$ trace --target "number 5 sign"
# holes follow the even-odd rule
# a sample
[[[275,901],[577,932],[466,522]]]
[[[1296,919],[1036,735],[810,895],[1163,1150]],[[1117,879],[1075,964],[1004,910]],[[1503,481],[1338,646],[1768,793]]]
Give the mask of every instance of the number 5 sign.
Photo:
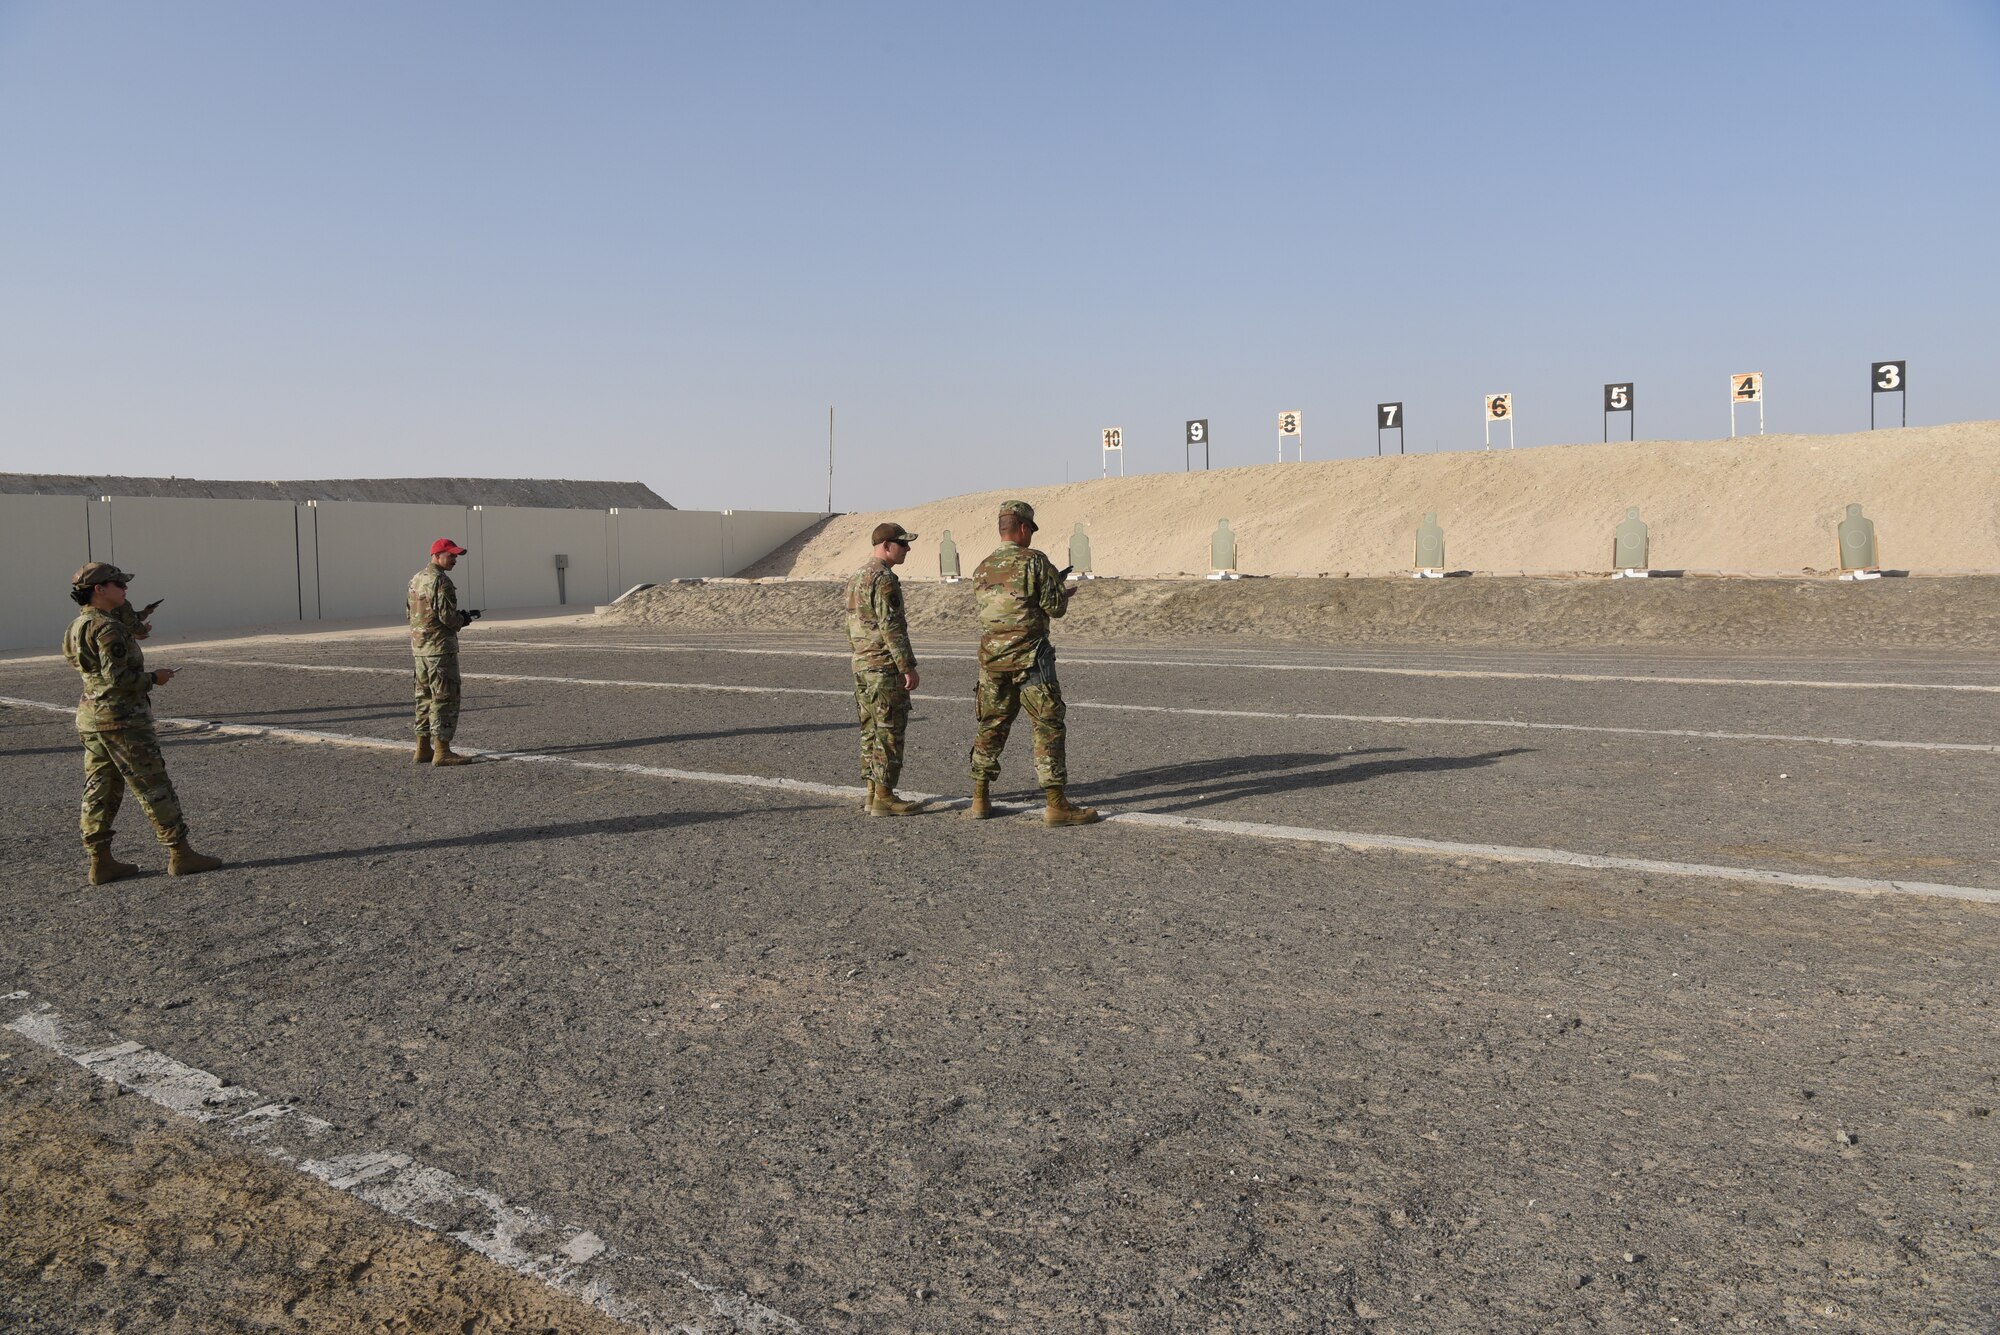
[[[1760,435],[1764,434],[1764,373],[1735,373],[1730,378],[1730,397],[1731,437],[1736,436],[1736,409],[1739,404],[1756,403],[1758,411]]]

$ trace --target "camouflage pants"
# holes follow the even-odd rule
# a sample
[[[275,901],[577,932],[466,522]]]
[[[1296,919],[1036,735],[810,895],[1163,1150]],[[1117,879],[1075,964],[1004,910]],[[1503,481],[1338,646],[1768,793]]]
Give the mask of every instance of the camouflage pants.
[[[977,726],[970,757],[972,779],[994,781],[1000,774],[1000,757],[1016,715],[1025,708],[1032,724],[1034,757],[1038,782],[1045,788],[1067,784],[1065,704],[1051,661],[1046,668],[1006,673],[981,672],[976,689]]]
[[[178,799],[168,775],[155,731],[149,723],[112,730],[80,732],[85,752],[86,781],[82,798],[80,827],[85,848],[109,844],[127,786],[131,787],[153,824],[158,841],[167,845],[186,838],[187,830]]]
[[[903,765],[905,735],[912,700],[899,674],[893,671],[865,671],[855,673],[855,694],[861,729],[861,755],[863,776],[866,781],[893,789],[898,782]]]
[[[433,737],[446,742],[454,736],[460,708],[461,694],[461,679],[457,653],[440,655],[415,654],[415,701],[414,730],[417,737]]]

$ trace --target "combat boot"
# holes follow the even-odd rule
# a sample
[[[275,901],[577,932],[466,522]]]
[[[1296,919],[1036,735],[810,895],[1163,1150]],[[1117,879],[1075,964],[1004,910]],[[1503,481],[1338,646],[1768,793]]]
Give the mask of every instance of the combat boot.
[[[110,847],[107,843],[92,846],[89,850],[89,883],[94,886],[102,885],[138,874],[140,869],[137,865],[119,861],[111,854]]]
[[[871,803],[868,812],[869,816],[905,816],[917,814],[923,810],[924,802],[900,799],[891,786],[878,784],[873,786]]]
[[[989,780],[975,780],[971,800],[965,814],[967,819],[980,820],[989,818],[992,814],[990,798]]]
[[[872,809],[876,798],[877,784],[871,779],[867,784],[861,809],[864,814],[872,814]]]
[[[433,759],[433,749],[431,737],[427,734],[418,737],[413,757],[414,763],[421,764],[431,763]]]
[[[1047,803],[1044,815],[1045,825],[1052,827],[1090,824],[1101,820],[1100,813],[1096,809],[1071,805],[1067,800],[1062,786],[1047,787]]]
[[[192,875],[221,868],[224,864],[221,859],[202,854],[194,850],[187,838],[183,838],[169,845],[169,855],[168,873],[175,876]]]
[[[449,740],[440,737],[435,740],[433,755],[430,762],[433,766],[439,767],[463,765],[469,763],[469,758],[458,754],[451,749]]]

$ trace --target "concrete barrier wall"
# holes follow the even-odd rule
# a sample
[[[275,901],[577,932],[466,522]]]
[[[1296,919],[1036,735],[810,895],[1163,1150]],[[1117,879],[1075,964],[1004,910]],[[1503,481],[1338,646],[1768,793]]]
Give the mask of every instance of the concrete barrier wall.
[[[0,646],[58,649],[67,623],[78,611],[66,596],[71,575],[91,559],[89,507],[94,503],[83,497],[0,495],[0,559],[5,561],[4,577],[0,577]]]
[[[604,511],[326,501],[297,505],[284,501],[0,495],[0,553],[7,575],[0,583],[0,649],[55,648],[75,607],[67,599],[68,576],[92,558],[111,561],[139,573],[134,600],[168,599],[157,624],[176,633],[299,620],[393,617],[402,614],[408,579],[426,562],[433,539],[450,536],[471,550],[453,573],[462,606],[495,609],[557,606],[556,553],[570,558],[564,582],[568,605],[586,610],[639,583],[731,574],[766,555],[822,518],[803,512]]]
[[[315,515],[319,617],[331,619],[396,616],[403,612],[410,577],[429,560],[429,546],[437,537],[451,537],[470,549],[476,545],[467,537],[467,509],[456,506],[359,502],[323,502],[298,508],[306,515]],[[465,606],[479,606],[476,572],[463,569],[453,574]]]
[[[474,515],[479,540],[464,561],[477,562],[483,586],[477,606],[508,607],[556,605],[559,601],[559,584],[554,558],[558,553],[568,557],[568,567],[560,586],[567,604],[589,608],[607,601],[618,591],[609,591],[609,515],[603,512],[554,509],[486,508]]]
[[[299,540],[296,507],[287,501],[117,497],[96,504],[110,510],[111,561],[138,577],[129,592],[137,605],[167,598],[155,623],[180,630],[203,630],[299,619],[301,615],[297,552]]]

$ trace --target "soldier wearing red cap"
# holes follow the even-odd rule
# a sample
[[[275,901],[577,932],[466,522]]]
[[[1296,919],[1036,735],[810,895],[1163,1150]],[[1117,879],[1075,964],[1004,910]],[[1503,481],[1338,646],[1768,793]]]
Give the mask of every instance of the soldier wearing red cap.
[[[458,631],[482,614],[476,609],[458,610],[455,585],[447,573],[468,550],[446,537],[433,542],[430,562],[413,576],[408,586],[407,599],[415,673],[415,762],[447,767],[467,762],[450,748],[460,708],[461,680],[458,659]]]
[[[158,841],[169,849],[169,874],[186,875],[220,868],[222,860],[194,851],[175,790],[167,774],[150,709],[150,692],[175,677],[175,669],[146,669],[126,606],[126,588],[133,576],[106,562],[90,562],[73,575],[70,596],[83,609],[64,635],[64,657],[83,679],[84,689],[75,720],[85,750],[86,773],[79,828],[89,859],[89,883],[98,886],[136,874],[140,868],[112,856],[113,825],[128,786],[133,790],[154,825]]]

